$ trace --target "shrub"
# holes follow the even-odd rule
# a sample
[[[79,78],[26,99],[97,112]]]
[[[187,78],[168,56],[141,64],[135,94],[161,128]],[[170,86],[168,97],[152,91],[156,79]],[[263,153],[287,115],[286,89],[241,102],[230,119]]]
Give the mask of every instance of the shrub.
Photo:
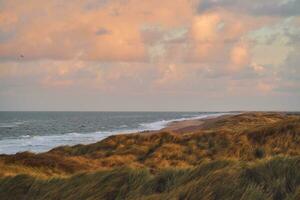
[[[259,147],[255,149],[254,154],[255,157],[260,159],[264,157],[265,156],[265,152],[264,148],[260,147]]]

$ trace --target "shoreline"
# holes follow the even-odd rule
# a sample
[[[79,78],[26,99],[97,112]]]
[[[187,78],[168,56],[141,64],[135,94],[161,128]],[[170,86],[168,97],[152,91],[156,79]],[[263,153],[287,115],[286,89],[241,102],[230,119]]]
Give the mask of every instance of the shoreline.
[[[191,132],[202,129],[202,125],[207,121],[212,120],[216,120],[223,119],[229,116],[235,116],[233,115],[243,114],[240,112],[238,113],[228,113],[216,114],[216,116],[208,116],[201,118],[194,119],[194,118],[175,121],[172,121],[166,124],[165,127],[162,128],[158,130],[150,130],[140,131],[128,133],[129,134],[154,134],[162,132],[172,132],[178,134],[182,134],[186,133]],[[122,134],[118,134],[115,136],[120,135]]]
[[[243,114],[241,113],[226,113],[215,116],[208,116],[204,118],[194,119],[190,119],[179,121],[170,122],[167,126],[159,130],[160,131],[172,131],[176,133],[183,133],[189,131],[193,132],[193,131],[201,129],[203,124],[207,121],[210,120],[225,118],[229,116],[235,116],[233,115]]]
[[[127,135],[132,134],[152,134],[165,131],[180,132],[180,130],[186,130],[190,129],[197,128],[206,120],[228,115],[239,114],[237,113],[232,113],[228,112],[224,113],[220,112],[221,113],[209,113],[187,118],[183,118],[157,121],[141,124],[141,126],[145,126],[145,128],[139,128],[128,130],[102,131],[93,132],[89,133],[69,133],[52,135],[23,137],[17,138],[0,140],[0,145],[2,142],[3,149],[0,149],[0,155],[12,155],[26,151],[34,153],[45,153],[59,147],[63,146],[88,145],[93,144],[104,140],[111,136]],[[53,140],[56,143],[49,145],[49,141]],[[71,141],[64,142],[64,140],[69,140],[73,140]],[[31,148],[25,145],[32,146]],[[16,150],[13,148],[17,147]],[[18,145],[22,144],[20,147]]]
[[[298,136],[300,128],[300,116],[283,113],[252,112],[233,115],[225,115],[217,117],[208,117],[201,119],[179,121],[170,123],[167,127],[158,131],[122,134],[114,135],[103,140],[85,145],[81,144],[70,146],[63,145],[53,148],[49,151],[41,153],[36,153],[24,152],[11,155],[0,155],[0,168],[3,171],[2,176],[14,175],[25,173],[35,176],[37,168],[39,171],[38,176],[44,176],[48,177],[60,175],[67,176],[85,172],[94,172],[100,170],[114,169],[116,167],[146,168],[153,172],[172,167],[185,169],[198,166],[207,161],[233,160],[250,163],[279,156],[287,156],[292,157],[299,156],[300,148],[298,144]],[[285,147],[290,145],[290,149]]]

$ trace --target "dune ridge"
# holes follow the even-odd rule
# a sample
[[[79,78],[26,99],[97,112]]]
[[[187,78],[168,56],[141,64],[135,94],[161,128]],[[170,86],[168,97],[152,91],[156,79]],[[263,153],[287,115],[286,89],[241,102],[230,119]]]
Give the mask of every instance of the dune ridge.
[[[104,140],[93,144],[86,145],[64,146],[53,149],[45,153],[36,154],[28,152],[0,156],[0,199],[7,199],[64,199],[116,199],[300,199],[300,135],[300,115],[291,113],[259,112],[250,112],[241,114],[223,116],[211,119],[177,122],[162,130],[144,133],[111,136]]]

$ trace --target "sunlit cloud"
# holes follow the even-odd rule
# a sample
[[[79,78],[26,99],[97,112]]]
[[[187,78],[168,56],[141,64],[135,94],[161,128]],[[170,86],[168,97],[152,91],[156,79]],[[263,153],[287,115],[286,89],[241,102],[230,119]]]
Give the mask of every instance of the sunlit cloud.
[[[224,98],[227,102],[239,96],[257,95],[259,103],[259,96],[265,94],[281,96],[287,95],[291,98],[298,99],[300,95],[295,92],[300,86],[299,64],[300,60],[300,25],[299,1],[289,0],[280,0],[265,2],[256,0],[252,1],[226,0],[215,1],[211,0],[175,0],[171,1],[105,0],[46,1],[30,0],[25,3],[13,0],[0,2],[0,98],[7,99],[14,93],[14,98],[21,98],[28,92],[37,94],[42,91],[48,94],[69,94],[75,90],[80,94],[87,93],[95,98],[114,98],[109,95],[123,95],[129,99],[134,95],[149,95],[156,96],[163,102],[171,101],[174,96],[181,99],[188,93],[194,96],[193,107],[202,108],[206,106],[200,100],[205,93],[208,98]],[[13,106],[13,101],[6,101],[5,106]],[[164,95],[172,93],[172,98]],[[199,98],[199,107],[195,103]],[[133,102],[139,102],[134,97]]]

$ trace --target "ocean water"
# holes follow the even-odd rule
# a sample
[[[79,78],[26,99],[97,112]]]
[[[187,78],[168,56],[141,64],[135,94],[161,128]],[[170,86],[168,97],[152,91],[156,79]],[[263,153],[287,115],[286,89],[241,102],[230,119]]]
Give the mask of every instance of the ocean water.
[[[204,118],[210,116],[218,116],[225,113],[211,112],[0,112],[0,154],[12,154],[23,151],[40,152],[47,151],[55,147],[63,145],[88,144],[93,143],[115,134],[121,134],[149,130],[158,130],[166,126],[169,122],[189,119]]]

